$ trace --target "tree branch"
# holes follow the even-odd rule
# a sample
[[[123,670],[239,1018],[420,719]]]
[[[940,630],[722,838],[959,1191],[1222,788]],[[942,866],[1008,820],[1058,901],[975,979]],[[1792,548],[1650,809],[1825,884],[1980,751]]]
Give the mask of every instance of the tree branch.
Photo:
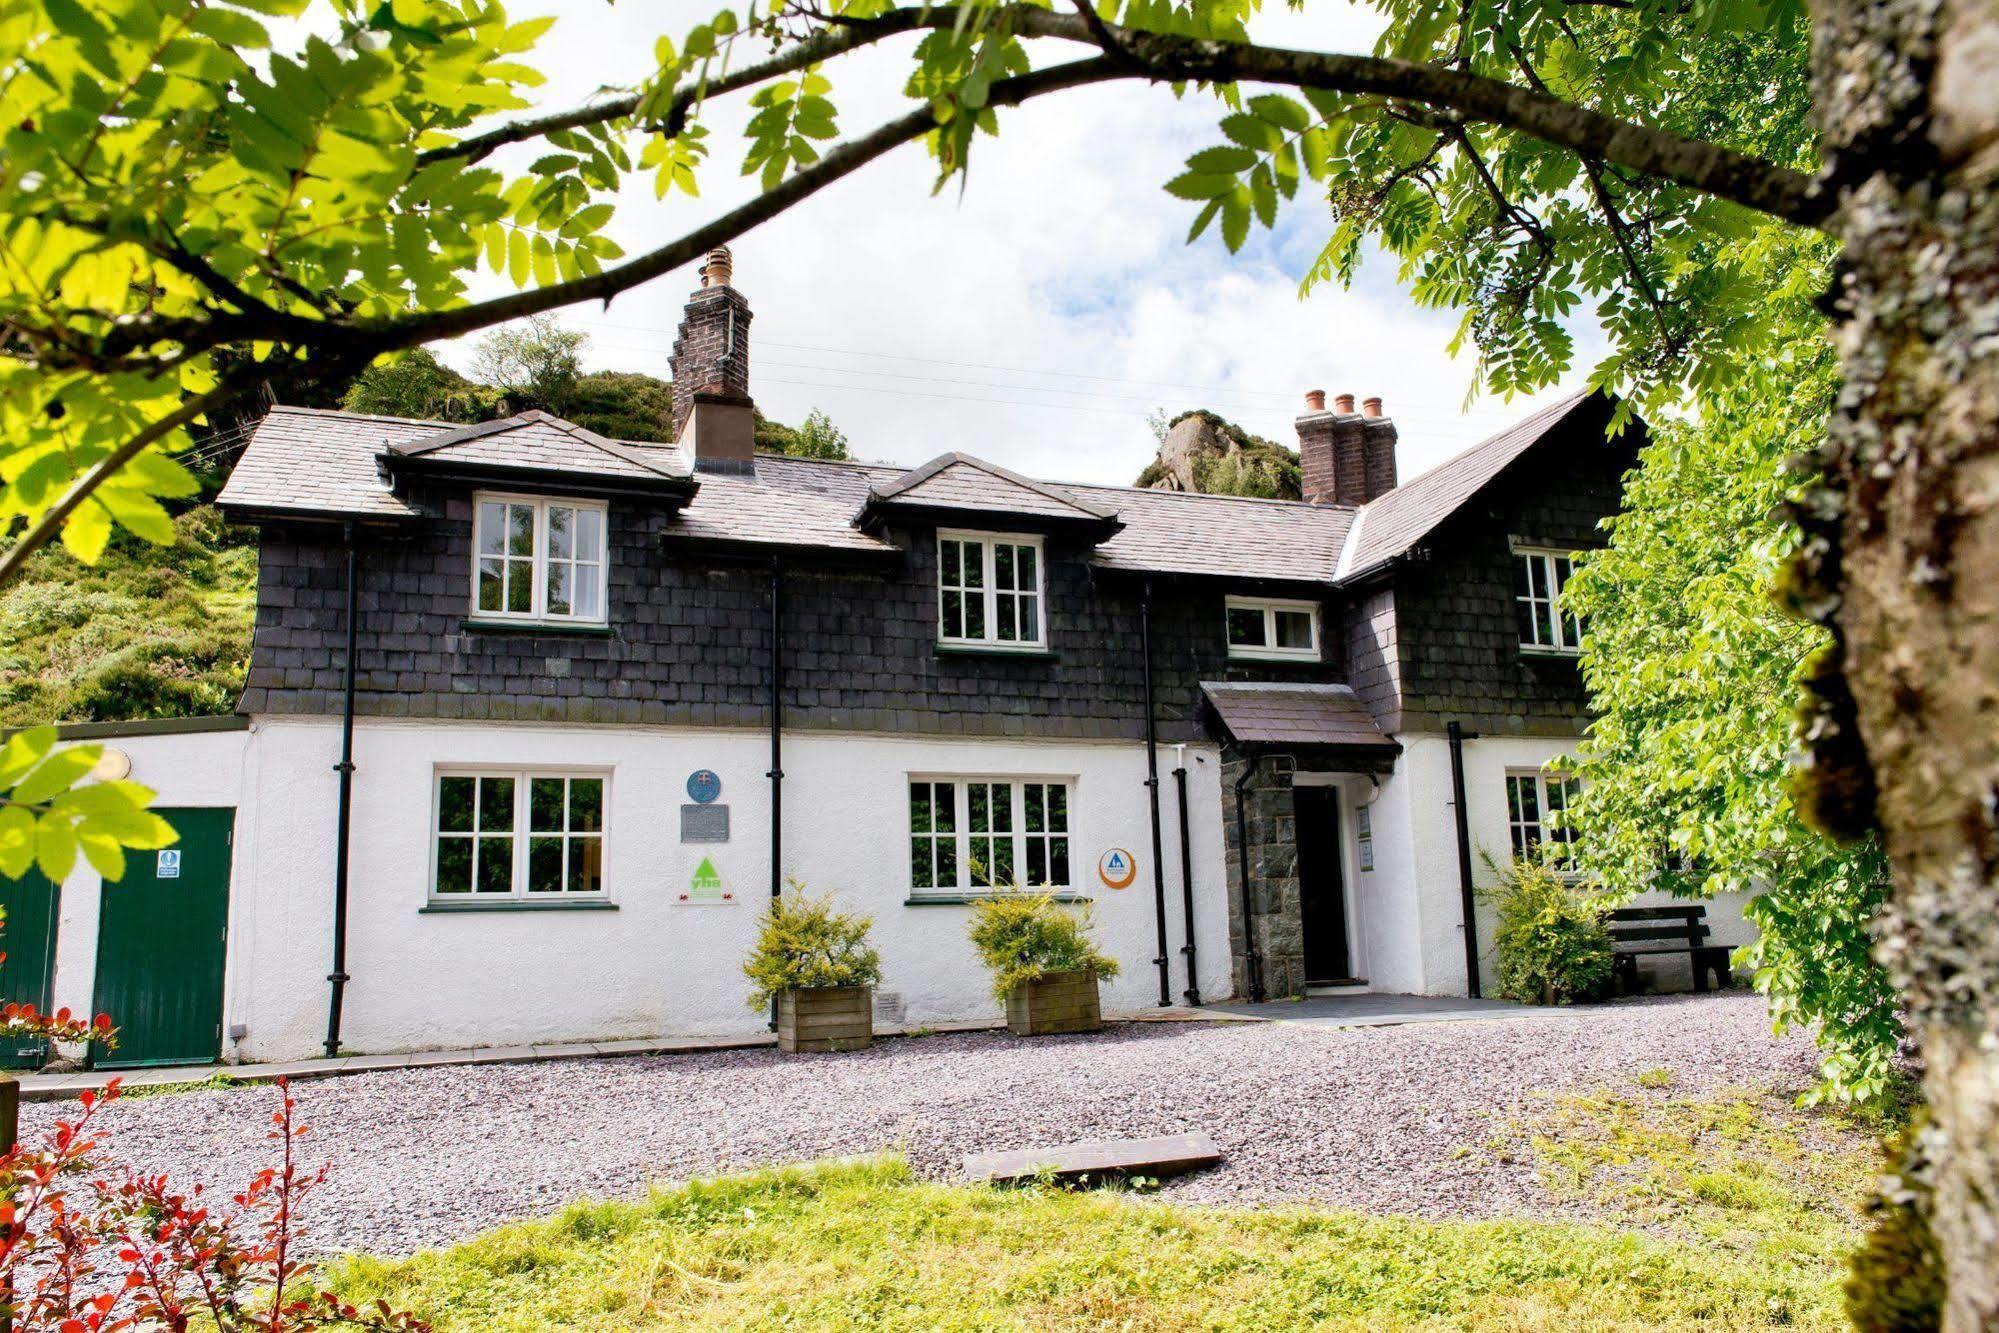
[[[1383,97],[1421,104],[1533,136],[1554,145],[1808,227],[1822,228],[1835,203],[1810,176],[1727,148],[1612,117],[1542,92],[1445,66],[1376,56],[1304,51],[1153,32],[1019,4],[987,12],[1008,17],[1017,35],[1075,42],[1103,50],[1106,40],[1115,46],[1125,66],[1107,77],[1141,73],[1161,82],[1254,82]],[[708,84],[708,92],[731,91],[902,32],[956,26],[961,14],[957,5],[900,8],[866,20],[839,20],[839,29],[807,38],[791,51]],[[424,154],[420,162],[467,156],[477,160],[501,145],[632,114],[640,101],[636,95],[533,121],[518,122]],[[692,88],[675,94],[675,107],[693,102],[701,92]]]
[[[146,448],[240,393],[245,386],[226,378],[204,393],[184,403],[179,409],[145,427],[81,475],[55,504],[43,512],[0,560],[0,587],[17,575],[29,557],[55,537],[66,520],[115,473],[139,455]]]
[[[806,38],[769,59],[674,92],[660,120],[675,134],[688,112],[704,97],[725,95],[804,68],[830,58],[921,27],[926,11],[919,8],[896,9],[862,24],[833,29]],[[559,113],[514,122],[417,155],[418,168],[439,162],[462,159],[468,164],[479,162],[498,149],[553,133],[625,118],[635,114],[644,101],[644,94],[631,94]]]

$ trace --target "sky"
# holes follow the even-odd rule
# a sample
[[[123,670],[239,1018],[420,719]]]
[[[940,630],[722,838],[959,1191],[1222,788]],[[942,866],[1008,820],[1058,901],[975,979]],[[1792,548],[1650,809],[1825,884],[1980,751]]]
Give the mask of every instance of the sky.
[[[765,416],[796,425],[816,406],[846,434],[855,457],[910,465],[956,449],[1044,478],[1127,484],[1155,454],[1149,414],[1207,407],[1264,437],[1295,445],[1293,422],[1308,388],[1381,397],[1398,426],[1401,476],[1420,473],[1536,409],[1534,399],[1465,401],[1473,361],[1447,354],[1457,316],[1414,307],[1385,257],[1367,265],[1351,290],[1328,283],[1301,300],[1297,284],[1325,240],[1329,218],[1305,194],[1233,256],[1214,230],[1187,245],[1194,208],[1162,191],[1189,153],[1220,141],[1214,100],[1134,84],[1076,90],[1001,113],[1002,134],[977,142],[969,180],[934,196],[932,163],[915,143],[863,168],[734,242],[735,285],[752,303],[751,391]],[[680,34],[713,11],[695,0],[610,5],[600,0],[528,0],[509,13],[558,17],[530,59],[548,76],[538,106],[560,110],[644,77],[658,32]],[[712,152],[699,199],[656,200],[649,172],[623,189],[610,233],[630,254],[663,243],[751,196],[755,180],[740,177],[742,96],[708,108]],[[663,375],[682,304],[699,279],[692,265],[602,304],[565,309],[563,322],[590,335],[585,365]],[[901,113],[912,38],[829,65],[843,138]],[[1368,50],[1379,19],[1345,0],[1316,0],[1307,15],[1279,9],[1254,31],[1261,41],[1328,50]],[[469,344],[439,348],[453,364],[469,364]],[[1551,396],[1581,385],[1580,370]]]

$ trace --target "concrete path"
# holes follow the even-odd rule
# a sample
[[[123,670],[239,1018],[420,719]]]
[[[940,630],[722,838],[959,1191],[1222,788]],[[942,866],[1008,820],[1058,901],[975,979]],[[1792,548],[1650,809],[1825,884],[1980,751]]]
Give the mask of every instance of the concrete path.
[[[1325,995],[1255,1004],[1228,1002],[1207,1006],[1211,1010],[1253,1019],[1337,1028],[1350,1028],[1422,1023],[1575,1016],[1592,1012],[1594,1006],[1530,1006],[1502,1000],[1408,995],[1359,993],[1347,995]]]

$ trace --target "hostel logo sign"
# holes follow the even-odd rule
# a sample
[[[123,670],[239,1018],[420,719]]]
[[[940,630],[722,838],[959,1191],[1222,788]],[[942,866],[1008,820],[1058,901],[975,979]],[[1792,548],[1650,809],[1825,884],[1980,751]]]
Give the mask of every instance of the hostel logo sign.
[[[692,874],[688,890],[680,894],[680,901],[684,903],[716,903],[733,901],[733,894],[725,889],[723,878],[710,857],[704,856]]]
[[[1119,847],[1114,847],[1105,851],[1099,859],[1098,868],[1099,879],[1110,889],[1121,890],[1129,886],[1135,879],[1137,872],[1136,858],[1129,850]]]

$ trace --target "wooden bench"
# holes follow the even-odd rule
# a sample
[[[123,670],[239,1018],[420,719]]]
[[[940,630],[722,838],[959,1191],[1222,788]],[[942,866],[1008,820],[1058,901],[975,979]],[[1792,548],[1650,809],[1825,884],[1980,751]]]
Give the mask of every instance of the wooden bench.
[[[1729,959],[1733,946],[1711,944],[1704,905],[1618,908],[1608,912],[1604,920],[1615,947],[1614,976],[1619,991],[1635,993],[1638,986],[1638,959],[1643,956],[1686,954],[1691,958],[1694,990],[1707,992],[1710,973],[1721,990],[1733,985]]]

